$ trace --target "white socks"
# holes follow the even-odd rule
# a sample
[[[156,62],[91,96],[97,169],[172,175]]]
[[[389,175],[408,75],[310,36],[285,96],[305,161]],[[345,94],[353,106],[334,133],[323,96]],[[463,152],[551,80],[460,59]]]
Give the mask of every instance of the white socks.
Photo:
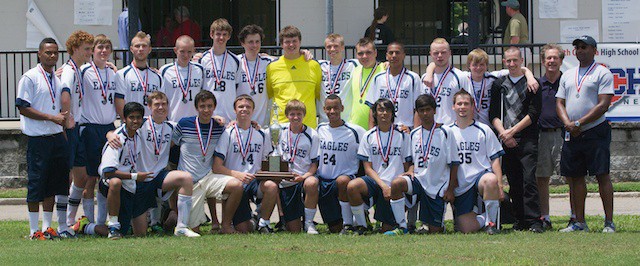
[[[67,211],[68,200],[68,196],[62,195],[57,195],[55,196],[56,206],[56,210],[58,225],[58,232],[66,231],[70,230],[69,229],[66,219]]]
[[[395,200],[390,200],[390,203],[391,207],[395,220],[398,224],[400,228],[407,228],[407,222],[405,216],[405,197]]]
[[[498,214],[500,206],[500,204],[498,200],[485,200],[484,203],[487,215],[487,221],[485,222],[491,222],[497,224],[498,218]],[[481,226],[485,226],[482,223]]]
[[[37,230],[38,232],[39,213],[39,210],[38,212],[29,212],[29,221],[30,231],[30,235],[33,235]]]
[[[316,213],[316,209],[315,208],[313,209],[306,208],[304,209],[305,217],[305,222],[308,223],[313,223],[313,219],[314,219]]]
[[[367,226],[366,221],[364,209],[364,204],[360,204],[362,205],[355,206],[351,206],[351,208],[354,218],[355,216],[355,221],[358,226],[362,226],[365,227]]]
[[[178,197],[177,203],[178,211],[177,224],[176,228],[187,228],[188,226],[190,213],[192,205],[192,196],[185,195],[179,194]]]
[[[69,205],[68,206],[66,215],[67,219],[67,224],[70,225],[74,224],[76,221],[76,216],[79,205],[80,204],[82,195],[83,189],[76,186],[72,183],[70,187],[70,196],[69,194],[68,201]]]
[[[89,220],[91,223],[95,223],[94,204],[94,199],[92,198],[83,198],[82,201],[82,203],[84,214]]]
[[[95,235],[95,230],[96,224],[94,223],[90,223],[86,225],[84,229],[84,233],[87,235]]]
[[[154,208],[150,208],[149,211],[149,215],[150,225],[157,225],[161,224],[161,212],[162,200],[157,197],[156,196],[155,202],[156,200],[156,207]]]
[[[120,229],[120,224],[118,220],[118,216],[111,216],[111,214],[108,218],[108,221],[107,226],[111,228],[111,227],[115,228]]]
[[[476,219],[481,228],[485,227],[486,223],[486,213],[482,213],[484,214],[480,214],[476,215]]]
[[[102,193],[97,193],[96,197],[97,199],[97,204],[98,208],[97,213],[97,219],[96,224],[100,225],[104,225],[106,221],[107,213],[107,201],[106,197],[103,196]]]
[[[262,218],[260,218],[258,225],[260,227],[270,227],[270,220],[266,220]]]
[[[51,212],[43,211],[43,216],[42,229],[43,233],[47,228],[51,227],[52,218],[53,216],[53,212]]]
[[[353,215],[351,207],[349,203],[350,202],[347,202],[339,201],[340,204],[342,217],[343,221],[343,225],[353,225]]]

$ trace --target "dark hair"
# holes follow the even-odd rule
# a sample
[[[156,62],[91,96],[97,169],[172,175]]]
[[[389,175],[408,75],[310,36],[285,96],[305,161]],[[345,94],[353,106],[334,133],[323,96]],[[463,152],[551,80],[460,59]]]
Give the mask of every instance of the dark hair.
[[[454,105],[458,96],[464,96],[469,97],[472,105],[476,104],[475,103],[474,97],[468,92],[465,90],[461,90],[457,92],[456,92],[453,97],[453,101]]]
[[[260,26],[253,24],[251,24],[246,26],[239,32],[238,37],[240,43],[244,43],[245,39],[248,35],[257,34],[261,35],[260,36],[261,40],[265,38],[264,32],[262,28]]]
[[[356,47],[361,46],[359,47],[363,47],[369,44],[371,44],[372,45],[374,50],[375,50],[375,43],[370,39],[366,37],[359,39],[357,43],[356,42]]]
[[[236,107],[236,103],[241,100],[247,100],[251,102],[253,108],[255,109],[255,103],[252,98],[252,97],[246,94],[242,94],[242,95],[237,96],[233,103],[234,109],[234,111]]]
[[[399,41],[394,41],[392,42],[387,45],[387,49],[388,51],[388,47],[393,46],[391,45],[395,45],[399,46],[403,53],[405,53],[405,47],[403,43]]]
[[[129,102],[125,104],[123,108],[123,112],[124,118],[122,118],[123,120],[131,114],[137,112],[144,116],[144,112],[145,112],[144,108],[141,103],[135,102]]]
[[[389,99],[385,98],[380,98],[373,104],[371,108],[373,112],[374,125],[378,125],[376,113],[376,111],[378,107],[388,109],[392,111],[392,125],[395,120],[395,106],[393,102]]]
[[[197,93],[195,97],[194,104],[197,110],[197,108],[199,103],[206,100],[212,99],[215,107],[216,105],[217,107],[217,101],[214,94],[211,92],[207,90],[201,90],[201,91]]]
[[[58,45],[54,38],[49,37],[45,37],[40,43],[39,46],[39,50],[42,50],[44,48],[45,44],[53,44]]]
[[[327,96],[325,100],[335,100],[337,99],[341,101],[341,98],[336,94],[331,94]]]
[[[287,26],[286,26],[280,31],[279,36],[279,43],[281,46],[285,38],[298,38],[300,42],[301,40],[301,34],[300,30],[296,27],[291,25]]]
[[[371,40],[375,40],[375,32],[377,24],[377,21],[381,19],[385,16],[389,14],[388,13],[385,8],[379,7],[374,11],[374,17],[368,31],[367,37]]]
[[[419,96],[418,97],[415,101],[415,109],[417,110],[424,107],[428,106],[434,109],[436,109],[436,103],[434,97],[430,95],[427,94],[423,94]]]

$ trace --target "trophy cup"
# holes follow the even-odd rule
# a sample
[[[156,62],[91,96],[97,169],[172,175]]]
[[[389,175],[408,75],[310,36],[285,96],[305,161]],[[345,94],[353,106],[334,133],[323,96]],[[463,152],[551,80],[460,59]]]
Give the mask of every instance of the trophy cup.
[[[282,159],[282,155],[278,150],[279,141],[282,130],[278,119],[279,111],[278,113],[279,108],[275,102],[272,105],[273,114],[269,128],[271,141],[274,148],[274,151],[268,156],[268,160],[262,162],[261,170],[256,173],[256,178],[260,180],[269,180],[280,181],[283,179],[293,179],[293,174],[289,170],[288,162],[284,162]]]

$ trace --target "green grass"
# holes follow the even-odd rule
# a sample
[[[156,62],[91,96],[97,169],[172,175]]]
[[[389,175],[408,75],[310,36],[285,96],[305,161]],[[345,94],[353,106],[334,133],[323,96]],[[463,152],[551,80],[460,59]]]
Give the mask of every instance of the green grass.
[[[613,187],[615,192],[640,192],[640,182],[621,182],[617,183],[613,183]],[[0,189],[0,198],[26,198],[26,188],[18,188],[16,189]],[[569,191],[568,185],[559,185],[555,186],[549,186],[550,194],[568,193]],[[591,183],[587,185],[588,192],[598,192],[598,185],[595,183]]]
[[[601,234],[603,218],[593,216],[587,217],[592,233],[571,233],[547,232],[543,234],[505,230],[499,235],[491,236],[481,233],[465,235],[450,232],[442,235],[411,235],[392,237],[382,235],[354,236],[343,236],[323,234],[316,236],[281,234],[269,236],[255,234],[226,236],[208,235],[195,239],[167,237],[132,238],[113,241],[102,238],[84,237],[77,240],[49,241],[29,241],[22,238],[28,230],[28,223],[23,221],[0,221],[0,259],[3,265],[24,264],[57,264],[88,265],[99,264],[124,265],[141,264],[145,265],[156,264],[166,265],[179,263],[198,264],[268,264],[339,264],[401,265],[418,264],[529,264],[600,265],[612,264],[619,265],[640,265],[640,242],[637,237],[640,230],[640,216],[618,215],[616,221],[619,231],[615,234]],[[566,224],[568,217],[551,217],[557,229]],[[447,227],[452,228],[449,221]]]

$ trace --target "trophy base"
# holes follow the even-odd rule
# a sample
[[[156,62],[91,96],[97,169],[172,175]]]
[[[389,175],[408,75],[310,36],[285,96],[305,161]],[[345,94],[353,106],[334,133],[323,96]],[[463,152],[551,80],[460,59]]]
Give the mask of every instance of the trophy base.
[[[289,164],[282,161],[280,156],[269,156],[267,161],[263,161],[262,164],[261,171],[258,171],[255,175],[256,179],[261,180],[270,180],[274,181],[279,182],[283,180],[290,180],[294,178],[293,173],[289,172]]]

